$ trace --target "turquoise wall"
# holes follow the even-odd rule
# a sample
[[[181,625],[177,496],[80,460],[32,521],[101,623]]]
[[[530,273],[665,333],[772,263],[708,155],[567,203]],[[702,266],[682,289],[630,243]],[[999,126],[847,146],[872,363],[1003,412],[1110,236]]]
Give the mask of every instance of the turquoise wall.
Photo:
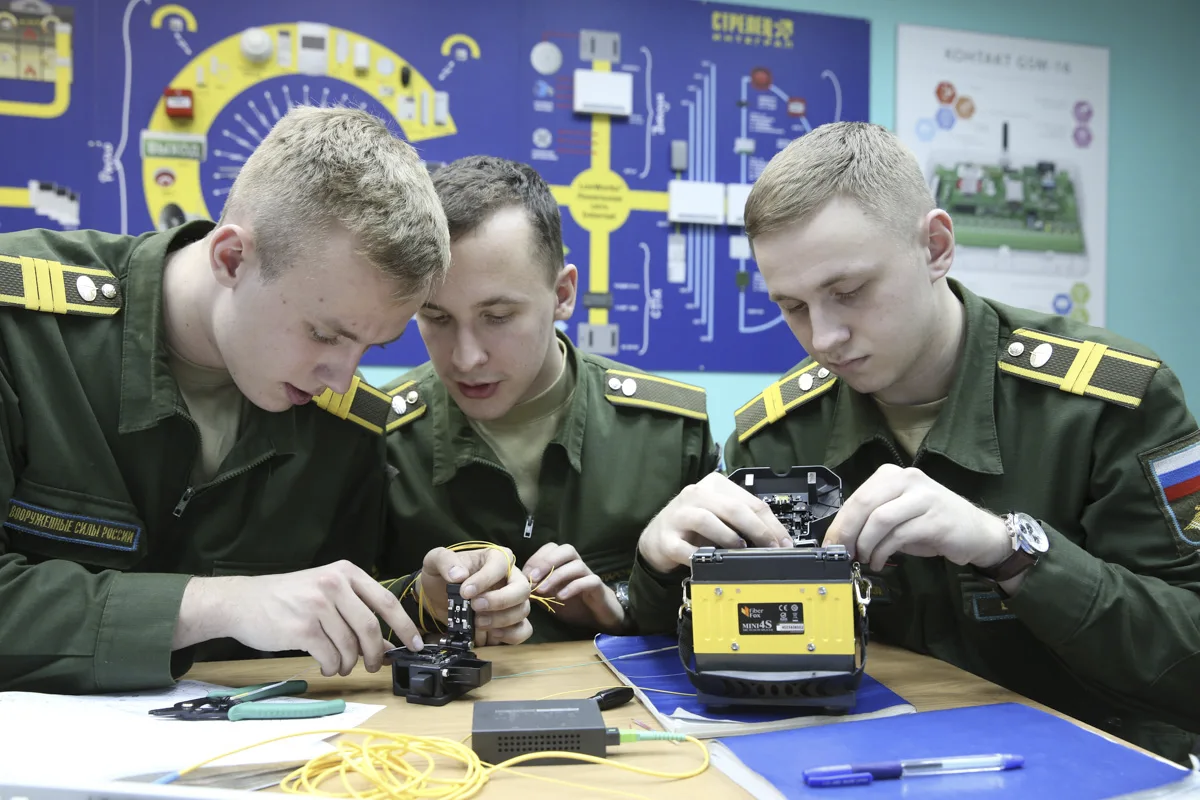
[[[747,5],[863,17],[871,21],[871,120],[893,128],[895,120],[895,38],[898,24],[909,23],[1108,47],[1110,51],[1110,180],[1108,198],[1108,328],[1156,350],[1177,372],[1189,397],[1200,397],[1200,315],[1187,309],[1200,307],[1200,270],[1189,244],[1200,231],[1200,4],[1200,0],[918,0],[765,0]],[[777,375],[679,372],[666,375],[707,388],[714,435],[723,441],[733,429],[733,411]],[[364,369],[368,380],[381,383],[399,370],[375,367]]]

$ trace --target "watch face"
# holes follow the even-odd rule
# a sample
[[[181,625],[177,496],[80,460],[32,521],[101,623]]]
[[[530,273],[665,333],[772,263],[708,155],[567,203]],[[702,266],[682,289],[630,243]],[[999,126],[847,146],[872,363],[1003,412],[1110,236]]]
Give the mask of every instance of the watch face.
[[[1019,512],[1015,517],[1017,533],[1017,538],[1023,549],[1029,552],[1043,553],[1047,551],[1049,543],[1047,535],[1040,525],[1029,515]]]

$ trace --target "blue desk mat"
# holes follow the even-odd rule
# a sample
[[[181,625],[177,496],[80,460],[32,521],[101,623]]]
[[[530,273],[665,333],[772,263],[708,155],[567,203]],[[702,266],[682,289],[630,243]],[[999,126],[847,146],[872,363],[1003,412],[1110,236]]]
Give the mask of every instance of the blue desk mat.
[[[730,737],[718,740],[749,768],[770,782],[787,798],[822,796],[834,800],[861,798],[955,798],[971,796],[1010,797],[1026,800],[1086,800],[1110,797],[1158,787],[1187,778],[1189,771],[1151,757],[1045,712],[1020,704],[1008,703],[894,716],[818,727]],[[808,788],[801,774],[805,768],[849,763],[1011,752],[1025,757],[1025,767],[1016,770],[878,781],[866,786]]]

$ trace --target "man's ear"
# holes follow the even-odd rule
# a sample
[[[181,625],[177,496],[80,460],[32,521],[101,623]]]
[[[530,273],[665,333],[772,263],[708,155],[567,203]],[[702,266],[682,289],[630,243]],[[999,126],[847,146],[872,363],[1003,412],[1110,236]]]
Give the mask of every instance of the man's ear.
[[[252,267],[255,261],[255,251],[252,233],[247,229],[235,224],[226,224],[215,229],[209,236],[209,246],[210,268],[218,284],[232,289],[239,281],[244,281],[249,273],[254,271]]]
[[[573,264],[566,264],[559,272],[555,282],[556,303],[554,316],[554,320],[567,320],[572,316],[575,307],[577,294],[578,270]]]
[[[949,214],[941,209],[935,209],[926,215],[924,222],[925,230],[922,238],[926,241],[926,254],[931,283],[945,277],[951,268],[955,252],[955,240],[952,220]]]

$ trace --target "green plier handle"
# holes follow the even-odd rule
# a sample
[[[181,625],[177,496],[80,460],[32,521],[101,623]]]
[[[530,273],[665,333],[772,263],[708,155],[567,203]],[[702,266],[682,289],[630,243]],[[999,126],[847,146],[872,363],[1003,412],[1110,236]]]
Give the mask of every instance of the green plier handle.
[[[346,705],[344,699],[322,701],[309,701],[289,703],[252,701],[239,703],[228,708],[227,717],[229,721],[275,719],[300,719],[315,718],[343,713]]]
[[[269,698],[300,695],[308,690],[307,682],[302,680],[290,680],[281,682],[256,685],[234,689],[217,690],[208,694],[210,699],[223,700],[230,721],[262,719],[303,719],[320,717],[342,713],[345,709],[345,700],[339,700],[274,703],[260,702]]]

